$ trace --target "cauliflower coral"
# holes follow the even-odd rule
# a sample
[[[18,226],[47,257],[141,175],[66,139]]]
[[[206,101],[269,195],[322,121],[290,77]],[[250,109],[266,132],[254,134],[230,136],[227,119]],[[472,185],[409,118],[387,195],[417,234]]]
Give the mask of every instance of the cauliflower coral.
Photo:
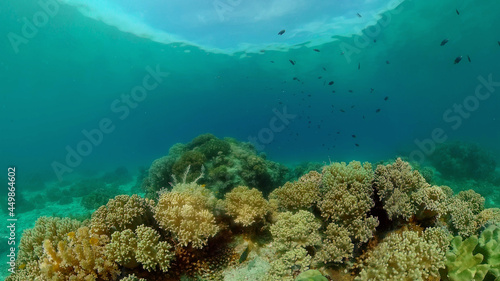
[[[155,209],[155,217],[160,227],[172,233],[180,245],[185,246],[192,245],[193,248],[202,248],[207,242],[209,238],[214,236],[218,233],[219,229],[215,222],[215,218],[212,212],[213,205],[212,200],[208,195],[210,193],[202,186],[193,183],[191,184],[185,184],[180,187],[175,187],[172,191],[161,194],[157,205]]]

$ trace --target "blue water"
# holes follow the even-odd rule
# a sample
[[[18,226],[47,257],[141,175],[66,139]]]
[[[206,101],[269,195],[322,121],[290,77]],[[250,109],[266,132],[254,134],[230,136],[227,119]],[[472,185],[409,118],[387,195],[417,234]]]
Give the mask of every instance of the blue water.
[[[60,1],[57,13],[48,16],[48,22],[25,32],[26,20],[32,23],[43,9],[36,1],[7,1],[0,3],[1,58],[0,63],[0,156],[2,167],[17,166],[19,176],[38,174],[46,181],[71,180],[73,176],[109,171],[123,165],[134,172],[141,166],[148,167],[153,160],[165,155],[174,143],[185,143],[204,132],[245,141],[256,136],[268,159],[290,165],[304,161],[326,162],[355,160],[376,162],[400,155],[409,157],[418,162],[426,160],[429,141],[437,133],[439,140],[473,142],[498,159],[500,154],[500,94],[500,22],[498,1],[405,1],[395,9],[387,9],[387,4],[379,0],[365,7],[360,1],[329,14],[330,5],[305,5],[304,14],[291,15],[288,22],[272,19],[252,25],[250,16],[243,10],[257,7],[244,1],[221,23],[210,5],[201,7],[209,24],[179,24],[199,15],[190,15],[185,7],[176,14],[180,19],[161,20],[161,10],[155,10],[155,2],[145,3],[142,12],[134,1],[108,2],[111,6],[121,4],[120,21],[113,17],[105,18],[95,10],[75,1]],[[147,80],[151,89],[130,103],[122,98],[137,90],[151,74],[153,68],[160,76]],[[278,111],[291,114],[285,123],[277,122],[278,129],[271,125]],[[79,149],[86,152],[74,164],[68,163],[67,155]],[[90,146],[85,131],[103,135]],[[249,21],[236,22],[239,12]],[[170,10],[180,8],[172,4],[164,6]],[[141,24],[131,24],[132,19],[141,19]],[[281,36],[276,33],[283,29],[288,30]],[[61,173],[60,164],[69,168]],[[493,81],[487,88],[484,81]],[[463,113],[456,108],[462,104]],[[453,63],[461,55],[461,62]],[[329,22],[330,17],[339,21]]]

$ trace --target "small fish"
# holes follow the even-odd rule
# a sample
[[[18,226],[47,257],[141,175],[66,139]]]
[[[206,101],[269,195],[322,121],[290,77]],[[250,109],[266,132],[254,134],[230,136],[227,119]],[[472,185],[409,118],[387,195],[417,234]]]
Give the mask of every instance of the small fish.
[[[321,52],[320,51],[319,49],[313,49],[313,51],[317,52]]]
[[[274,63],[274,61],[271,61],[269,62]]]
[[[390,61],[386,60],[386,64],[390,64]]]
[[[355,146],[358,147],[359,147],[359,144],[356,143]]]
[[[326,68],[324,67],[321,68],[325,71],[326,71]]]
[[[378,113],[382,110],[380,109],[378,109],[377,108],[376,113]]]
[[[344,55],[345,53],[346,52],[341,52],[340,55]]]
[[[457,8],[456,11],[457,15],[460,15],[460,13]]]
[[[289,60],[292,65],[295,65],[296,62],[292,60]]]
[[[462,56],[459,56],[454,60],[454,64],[457,64],[462,60]]]
[[[340,131],[335,132],[338,134],[340,134]]]
[[[293,80],[300,81],[297,77],[293,77]]]
[[[469,55],[467,55],[468,61],[471,62],[471,59]]]
[[[359,13],[357,13],[357,16],[361,18],[363,16]]]
[[[374,89],[372,87],[370,90],[370,93],[373,93],[374,91]]]
[[[352,105],[351,108],[352,109],[356,106],[354,105]]]
[[[372,41],[375,43],[378,41],[375,39]]]
[[[497,42],[500,47],[500,41],[497,41]]]
[[[348,90],[349,93],[353,93],[353,90]]]
[[[358,71],[360,68],[360,63],[358,63]]]
[[[363,114],[362,118],[365,119],[365,116]]]
[[[279,35],[283,35],[285,33],[285,29],[281,30],[278,34]]]
[[[318,79],[322,79],[322,76],[319,76]]]
[[[250,245],[248,245],[241,255],[239,259],[239,263],[240,263],[244,262],[247,258],[250,251]]]
[[[389,98],[387,95],[384,99],[384,101],[387,101]]]
[[[333,90],[332,89],[332,93],[335,93],[337,91]]]
[[[444,39],[441,43],[440,46],[444,46],[447,42],[448,43],[449,40],[448,39]]]
[[[334,81],[331,81],[327,84],[329,85],[333,85],[334,83]]]
[[[340,112],[344,113],[346,112],[342,109],[340,109]]]
[[[353,138],[356,138],[356,135],[352,135]]]
[[[260,50],[261,53],[265,53],[265,50]]]

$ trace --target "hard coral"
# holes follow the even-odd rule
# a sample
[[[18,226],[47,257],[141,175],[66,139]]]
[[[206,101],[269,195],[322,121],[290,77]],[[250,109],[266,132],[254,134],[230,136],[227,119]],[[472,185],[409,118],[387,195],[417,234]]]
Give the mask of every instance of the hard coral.
[[[229,215],[233,217],[235,222],[243,225],[244,226],[248,226],[260,220],[262,220],[269,210],[268,203],[264,198],[261,192],[255,188],[251,189],[245,186],[238,186],[225,195],[224,206],[225,204],[225,209]]]
[[[110,260],[114,260],[119,264],[129,268],[134,268],[138,266],[138,264],[142,264],[143,268],[149,271],[155,271],[158,267],[162,272],[167,272],[170,267],[170,262],[175,255],[170,251],[172,247],[167,241],[159,241],[160,235],[152,228],[141,225],[135,229],[135,234],[129,229],[119,232],[113,232],[111,242],[106,247],[106,255]]]
[[[288,182],[271,192],[268,198],[277,200],[278,206],[281,210],[287,210],[308,209],[319,200],[319,190],[321,183],[321,174],[315,171],[312,171],[303,176],[297,181],[292,183]]]
[[[95,211],[92,215],[90,226],[92,232],[99,235],[104,234],[110,236],[115,231],[122,231],[126,229],[136,230],[134,229],[141,224],[150,225],[154,224],[153,214],[154,202],[151,200],[142,198],[137,195],[127,196],[129,195],[120,195],[112,199],[104,206],[102,206]]]
[[[212,212],[213,207],[210,199],[207,195],[207,190],[202,186],[192,184],[192,186],[180,191],[175,191],[175,186],[173,191],[161,194],[157,205],[155,209],[155,217],[161,228],[172,232],[180,245],[185,246],[191,244],[193,248],[202,248],[207,242],[208,238],[215,236],[220,229],[215,222],[215,218]]]
[[[430,277],[439,277],[439,268],[444,268],[445,255],[439,242],[429,239],[425,234],[413,231],[404,231],[401,233],[394,233],[386,237],[370,254],[362,268],[360,275],[356,280],[362,281],[366,280],[377,281],[407,281],[426,280]],[[447,235],[443,231],[443,236]]]
[[[391,219],[401,218],[405,220],[408,220],[416,213],[418,205],[422,202],[412,202],[412,194],[423,188],[426,188],[430,186],[420,174],[418,171],[413,170],[409,163],[398,158],[393,164],[383,165],[378,165],[375,172],[375,177],[374,184],[379,196],[383,203],[386,211]]]

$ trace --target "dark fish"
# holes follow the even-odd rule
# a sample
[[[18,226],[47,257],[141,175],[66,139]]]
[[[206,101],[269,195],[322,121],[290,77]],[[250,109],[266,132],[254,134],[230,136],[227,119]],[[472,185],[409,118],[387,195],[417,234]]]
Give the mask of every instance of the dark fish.
[[[352,135],[353,138],[356,138],[356,135]]]
[[[358,18],[359,17],[361,17],[363,16],[359,13],[357,13]]]
[[[386,64],[390,64],[391,63],[387,60],[386,59]]]
[[[457,15],[460,15],[460,13],[457,8],[456,11]]]
[[[300,81],[297,77],[293,77],[293,80]]]
[[[333,90],[332,89],[332,93],[335,93],[337,91]]]
[[[360,68],[360,63],[358,63],[358,71]]]
[[[309,94],[308,93],[308,97],[311,97],[313,95]]]
[[[324,67],[321,68],[325,71],[326,71],[326,68]]]
[[[500,47],[500,41],[497,41],[497,42]]]
[[[313,49],[313,51],[317,52],[321,52],[320,51],[319,49]]]
[[[359,144],[356,143],[355,146],[358,147],[359,147]]]
[[[340,131],[337,131],[337,134],[340,134]]]
[[[352,105],[351,108],[352,109],[356,106],[354,105]]]
[[[319,76],[318,79],[322,79],[322,76]]]
[[[441,43],[440,46],[444,46],[447,42],[448,43],[449,40],[448,39],[444,39]]]
[[[372,87],[370,90],[370,93],[373,93],[374,89]]]
[[[265,53],[265,50],[260,50],[261,53]]]
[[[353,93],[353,90],[348,90],[349,93]]]
[[[378,113],[382,110],[380,109],[378,109],[377,108],[376,113]]]
[[[362,118],[365,119],[365,116],[363,114]]]
[[[291,60],[289,60],[292,65],[295,65],[295,61]]]
[[[345,112],[343,109],[340,109],[340,112],[346,113]]]
[[[471,62],[471,59],[469,55],[467,55],[468,61]]]
[[[274,61],[271,61],[269,62],[274,63]]]
[[[281,35],[285,33],[285,30],[284,29],[282,30],[277,34],[280,35]]]
[[[454,60],[454,64],[457,64],[462,60],[462,56],[459,56]]]
[[[375,43],[378,41],[375,39],[372,41]]]
[[[246,248],[241,255],[239,259],[239,263],[240,263],[244,262],[247,258],[250,251],[250,246],[247,246]]]
[[[387,96],[383,99],[386,101],[390,98]]]
[[[329,85],[333,85],[334,83],[334,81],[331,81],[327,84]]]

